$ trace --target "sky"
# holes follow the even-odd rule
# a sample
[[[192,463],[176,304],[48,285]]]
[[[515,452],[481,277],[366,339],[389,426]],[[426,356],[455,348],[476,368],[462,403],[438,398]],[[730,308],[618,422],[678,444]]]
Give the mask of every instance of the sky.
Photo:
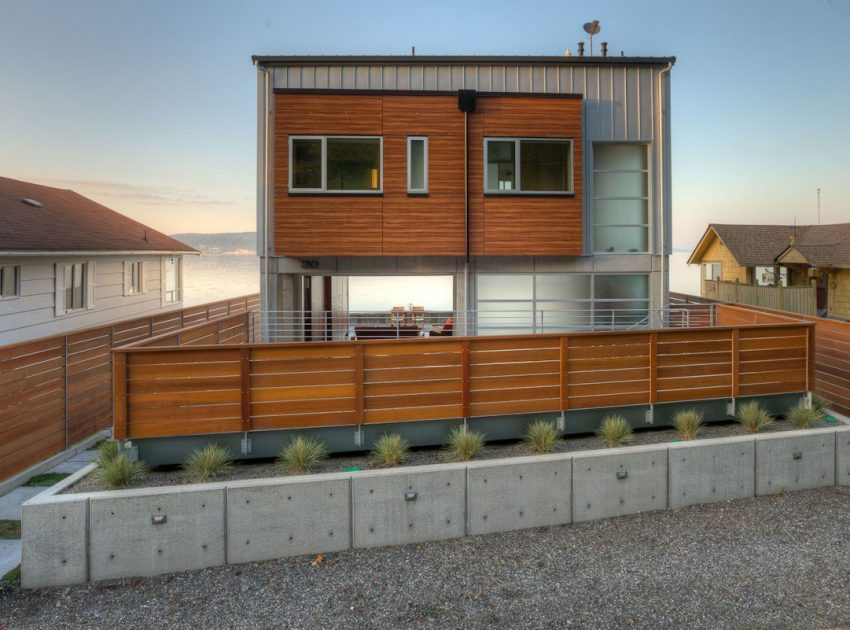
[[[0,0],[0,175],[75,190],[167,233],[255,230],[256,150],[256,77],[250,54],[407,54],[414,44],[418,54],[562,54],[585,37],[580,25],[595,18],[602,23],[601,37],[614,54],[678,57],[672,76],[674,248],[691,248],[709,222],[816,223],[816,189],[822,188],[822,222],[850,221],[850,0],[615,0],[595,2],[567,0],[405,2],[218,0]]]

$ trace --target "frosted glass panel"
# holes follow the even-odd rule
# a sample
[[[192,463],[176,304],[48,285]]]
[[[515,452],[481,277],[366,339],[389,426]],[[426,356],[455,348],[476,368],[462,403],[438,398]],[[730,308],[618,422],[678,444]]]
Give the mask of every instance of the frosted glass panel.
[[[587,328],[591,325],[592,307],[590,302],[537,302],[536,318],[538,329],[545,332],[555,332],[563,330]]]
[[[612,299],[616,300],[633,299],[647,299],[649,288],[647,275],[595,275],[594,295],[595,299],[600,300]]]
[[[646,227],[638,226],[618,227],[594,226],[594,252],[620,253],[629,252],[648,252],[648,232]]]
[[[647,166],[647,150],[645,145],[621,144],[595,144],[594,149],[594,170],[608,169],[631,170],[645,170]]]
[[[594,197],[647,197],[647,177],[646,173],[638,172],[596,172],[594,175]]]
[[[426,170],[425,139],[410,139],[410,162],[409,166],[410,172],[410,190],[421,191],[426,190],[426,178],[425,174]]]
[[[531,300],[533,296],[533,278],[531,274],[485,274],[477,277],[478,300],[512,300],[516,299],[523,300]]]
[[[479,302],[477,317],[479,328],[498,329],[505,332],[519,333],[532,332],[534,320],[533,302]]]
[[[647,201],[640,199],[599,199],[594,201],[594,223],[610,225],[631,225],[648,223]]]
[[[591,299],[591,283],[589,274],[549,273],[544,273],[536,275],[536,285],[537,299],[552,299],[557,300],[580,299]]]

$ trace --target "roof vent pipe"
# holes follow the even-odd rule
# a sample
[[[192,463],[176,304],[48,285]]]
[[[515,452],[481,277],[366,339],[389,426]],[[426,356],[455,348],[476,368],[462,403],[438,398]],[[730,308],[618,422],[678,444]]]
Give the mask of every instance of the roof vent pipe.
[[[583,57],[584,55],[584,42],[578,42],[577,45],[578,56]]]
[[[600,47],[600,53],[602,57],[607,57],[608,55],[608,43],[606,42],[601,42]]]

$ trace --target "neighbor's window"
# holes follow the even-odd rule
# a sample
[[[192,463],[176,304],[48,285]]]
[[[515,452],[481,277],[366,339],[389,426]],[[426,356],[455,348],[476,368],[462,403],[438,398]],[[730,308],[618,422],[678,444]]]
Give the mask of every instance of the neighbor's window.
[[[128,262],[124,263],[125,285],[125,295],[134,295],[143,293],[146,289],[146,264],[140,260],[133,262]]]
[[[382,184],[382,137],[353,136],[345,137],[290,137],[290,192],[301,192],[362,193],[381,192]]]
[[[567,139],[485,139],[486,164],[485,169],[485,192],[492,193],[518,192],[523,193],[565,194],[572,193],[572,141]]]
[[[164,288],[165,302],[170,303],[179,302],[181,299],[181,277],[179,259],[177,256],[164,259]]]
[[[643,144],[598,143],[593,145],[593,238],[594,252],[599,253],[645,252],[649,251],[648,170],[647,146]]]
[[[428,193],[428,137],[408,137],[407,144],[408,177],[407,188],[409,193]]]
[[[11,298],[20,296],[20,266],[2,266],[0,269],[0,299],[5,298]]]
[[[716,262],[712,263],[703,263],[703,279],[712,281],[719,280],[721,275],[721,263]]]
[[[777,286],[788,287],[788,271],[787,267],[755,266],[755,282],[757,286]]]
[[[64,288],[65,294],[64,311],[68,312],[85,308],[86,267],[85,263],[74,263],[65,265],[64,270]]]

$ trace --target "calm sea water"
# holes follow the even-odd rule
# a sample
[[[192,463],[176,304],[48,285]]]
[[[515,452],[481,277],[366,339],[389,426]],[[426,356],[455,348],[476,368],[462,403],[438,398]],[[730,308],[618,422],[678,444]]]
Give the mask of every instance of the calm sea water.
[[[204,254],[196,257],[187,257],[184,268],[185,278],[185,305],[189,306],[259,292],[259,258],[251,255],[218,255]],[[350,277],[350,310],[355,311],[388,310],[394,306],[411,304],[424,306],[429,310],[452,310],[452,278],[445,276],[426,276],[422,277]],[[699,268],[687,266],[688,252],[675,252],[670,258],[670,286],[673,291],[699,295]]]
[[[184,264],[184,306],[191,306],[259,292],[260,279],[259,268],[259,257],[252,255],[225,255],[202,254],[198,256],[186,256]]]

